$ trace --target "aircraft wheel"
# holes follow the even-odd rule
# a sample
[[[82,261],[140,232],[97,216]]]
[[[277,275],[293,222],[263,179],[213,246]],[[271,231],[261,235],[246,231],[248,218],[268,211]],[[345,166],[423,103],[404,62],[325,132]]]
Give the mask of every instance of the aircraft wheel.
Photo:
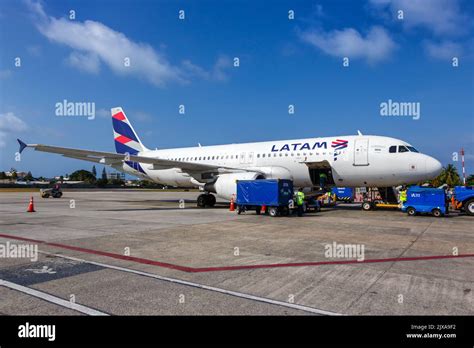
[[[198,196],[197,201],[197,206],[200,207],[205,207],[207,199],[205,194],[202,194]]]
[[[213,207],[215,205],[216,201],[216,197],[214,195],[210,194],[207,194],[209,195],[205,195],[207,196],[207,200],[206,204],[211,207]]]

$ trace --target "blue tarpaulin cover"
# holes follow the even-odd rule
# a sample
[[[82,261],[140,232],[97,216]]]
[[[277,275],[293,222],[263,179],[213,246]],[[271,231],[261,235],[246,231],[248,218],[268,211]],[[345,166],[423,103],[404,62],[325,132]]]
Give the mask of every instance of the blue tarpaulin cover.
[[[279,179],[281,180],[271,179],[266,180],[241,180],[237,181],[237,194],[236,203],[240,205],[255,205],[262,206],[260,205],[275,206],[288,205],[289,201],[293,198],[293,182],[290,180]]]

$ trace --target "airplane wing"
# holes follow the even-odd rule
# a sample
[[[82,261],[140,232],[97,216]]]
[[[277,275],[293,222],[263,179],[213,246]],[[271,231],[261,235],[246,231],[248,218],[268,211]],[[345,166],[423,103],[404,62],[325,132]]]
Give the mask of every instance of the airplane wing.
[[[216,171],[220,173],[231,172],[258,172],[256,169],[248,170],[241,168],[237,168],[208,164],[178,161],[141,156],[108,152],[88,150],[61,147],[38,144],[27,144],[19,139],[17,139],[20,145],[20,153],[27,147],[32,148],[38,151],[59,154],[65,157],[110,165],[115,164],[119,164],[125,161],[131,161],[135,162],[153,164],[153,170],[178,168],[185,172],[192,173],[201,172]]]

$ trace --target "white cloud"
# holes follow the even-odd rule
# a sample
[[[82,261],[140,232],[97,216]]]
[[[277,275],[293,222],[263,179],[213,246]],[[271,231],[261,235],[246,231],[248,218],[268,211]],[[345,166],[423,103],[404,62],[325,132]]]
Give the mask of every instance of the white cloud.
[[[370,63],[376,63],[389,57],[396,47],[395,43],[386,31],[382,27],[374,26],[367,33],[365,37],[356,30],[352,28],[346,28],[342,30],[335,30],[327,32],[320,30],[313,30],[300,33],[300,38],[304,41],[323,51],[327,54],[338,57],[345,57],[361,59],[365,59]]]
[[[176,81],[185,82],[186,80],[179,67],[173,65],[160,53],[147,44],[133,41],[128,38],[122,33],[114,30],[99,22],[88,20],[84,22],[73,21],[63,18],[58,19],[47,15],[40,3],[28,2],[29,6],[36,16],[37,27],[41,33],[53,42],[66,45],[72,48],[74,51],[67,61],[74,66],[90,72],[97,72],[99,68],[99,60],[105,64],[112,70],[121,75],[130,75],[137,76],[148,81],[157,86],[161,86],[170,81]],[[130,62],[130,67],[125,64],[127,57]]]
[[[89,53],[83,54],[77,51],[73,51],[66,60],[66,63],[71,66],[75,67],[86,72],[93,73],[98,73],[100,69],[100,61],[97,55],[93,53]]]
[[[226,74],[226,70],[232,67],[232,60],[228,56],[220,55],[214,65],[209,71],[204,69],[201,67],[194,64],[188,60],[184,60],[182,63],[183,69],[190,75],[198,77],[206,80],[225,81],[228,79],[228,75]]]
[[[399,10],[403,10],[404,14],[404,19],[400,22],[407,28],[422,27],[432,31],[435,35],[442,36],[456,36],[467,32],[469,26],[468,17],[463,14],[458,0],[370,0],[371,4],[380,9],[389,9],[395,15]]]
[[[172,65],[164,55],[146,43],[132,41],[126,35],[111,28],[99,22],[88,20],[82,22],[48,16],[40,3],[26,0],[35,20],[38,30],[51,41],[68,46],[73,50],[65,61],[68,65],[89,73],[99,73],[102,62],[116,73],[125,76],[137,76],[157,86],[163,86],[167,83],[173,81],[183,83],[188,83],[191,77],[195,77],[212,80],[223,81],[228,78],[224,70],[231,66],[230,58],[223,56],[219,57],[212,69],[208,71],[194,64],[188,60],[183,61],[182,65]]]
[[[424,47],[428,55],[434,58],[444,60],[450,60],[454,57],[458,57],[458,58],[462,55],[463,51],[463,47],[458,43],[450,41],[435,42],[431,41],[424,42]]]
[[[12,133],[17,133],[22,132],[28,129],[26,123],[22,121],[19,117],[15,116],[13,112],[8,112],[0,115],[0,149],[6,145],[6,138]]]

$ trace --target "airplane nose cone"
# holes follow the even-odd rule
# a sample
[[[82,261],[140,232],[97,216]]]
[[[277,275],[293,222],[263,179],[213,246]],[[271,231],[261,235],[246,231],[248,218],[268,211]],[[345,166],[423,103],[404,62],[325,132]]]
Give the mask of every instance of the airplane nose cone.
[[[425,166],[427,174],[432,178],[436,177],[437,176],[441,173],[442,169],[442,167],[441,163],[437,160],[431,157],[428,157],[425,162]]]

